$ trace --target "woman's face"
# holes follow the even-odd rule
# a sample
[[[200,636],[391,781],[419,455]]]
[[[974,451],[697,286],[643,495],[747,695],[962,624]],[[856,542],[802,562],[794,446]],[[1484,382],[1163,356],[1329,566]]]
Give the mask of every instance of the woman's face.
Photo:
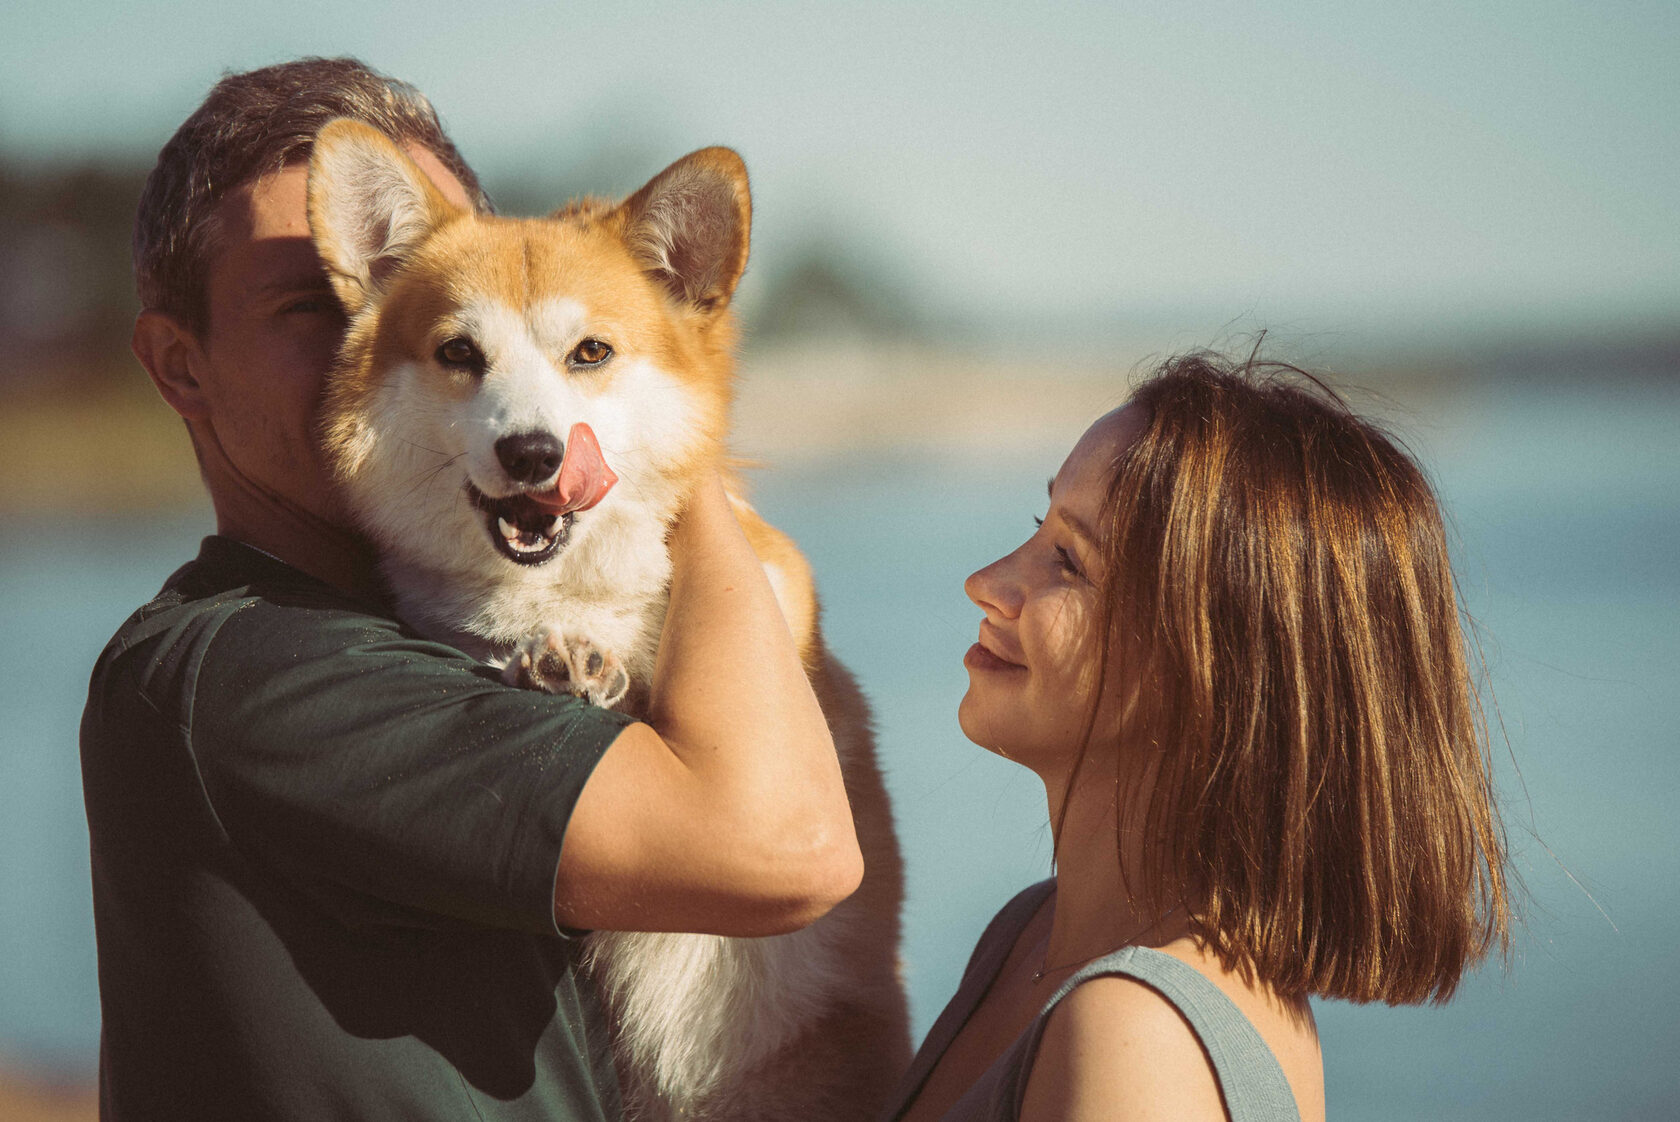
[[[1101,609],[1101,559],[1095,533],[1117,459],[1143,429],[1140,411],[1128,406],[1101,417],[1080,439],[1051,482],[1049,510],[1036,531],[1015,551],[969,576],[964,591],[983,612],[978,641],[964,656],[970,685],[959,707],[959,723],[973,742],[1043,773],[1069,766],[1077,754],[1095,687],[1096,621]]]

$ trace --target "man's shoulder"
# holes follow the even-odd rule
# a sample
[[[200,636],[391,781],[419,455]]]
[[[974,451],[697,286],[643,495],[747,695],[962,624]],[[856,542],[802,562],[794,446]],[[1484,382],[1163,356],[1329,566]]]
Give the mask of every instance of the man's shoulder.
[[[349,650],[393,643],[425,646],[433,653],[466,659],[450,648],[424,642],[372,603],[355,598],[231,538],[206,538],[198,557],[175,572],[155,596],[126,619],[103,650],[90,679],[90,708],[127,697],[143,699],[147,709],[172,713],[189,702],[206,667],[222,666],[237,678],[255,682],[282,666],[322,660]]]
[[[204,539],[198,556],[171,576],[153,604],[197,612],[212,611],[227,602],[271,609],[274,620],[293,618],[294,613],[328,612],[375,621],[381,626],[394,629],[398,624],[381,605],[340,590],[267,553],[232,539],[213,536]]]
[[[152,662],[167,657],[169,652],[205,646],[226,627],[233,626],[255,642],[293,634],[301,638],[313,632],[352,631],[368,637],[401,633],[401,625],[373,604],[350,596],[257,550],[230,539],[207,537],[197,558],[178,569],[153,598],[130,615],[114,635],[105,652],[107,660]]]

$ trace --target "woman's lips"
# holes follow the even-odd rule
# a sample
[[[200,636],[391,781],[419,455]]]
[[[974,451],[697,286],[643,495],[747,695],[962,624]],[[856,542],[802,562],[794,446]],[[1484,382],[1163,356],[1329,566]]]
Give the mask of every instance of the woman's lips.
[[[963,657],[964,667],[975,670],[1004,671],[1023,671],[1025,667],[1001,658],[978,642],[970,647]]]

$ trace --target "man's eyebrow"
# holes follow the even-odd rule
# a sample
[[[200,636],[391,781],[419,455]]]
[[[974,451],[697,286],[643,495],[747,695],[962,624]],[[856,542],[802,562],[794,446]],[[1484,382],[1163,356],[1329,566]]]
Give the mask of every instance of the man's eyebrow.
[[[258,286],[257,290],[259,294],[268,295],[300,291],[315,291],[332,288],[325,271],[311,271],[285,274],[274,278]]]
[[[1068,527],[1077,536],[1083,539],[1085,543],[1095,550],[1098,544],[1096,536],[1084,523],[1064,508],[1058,508],[1055,513]],[[1053,502],[1055,480],[1053,476],[1048,482],[1047,491]]]

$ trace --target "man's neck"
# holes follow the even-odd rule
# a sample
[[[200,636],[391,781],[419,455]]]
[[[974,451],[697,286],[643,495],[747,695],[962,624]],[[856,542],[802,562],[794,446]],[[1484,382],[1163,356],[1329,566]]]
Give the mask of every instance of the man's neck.
[[[262,551],[283,562],[338,589],[363,598],[384,599],[377,580],[374,550],[362,537],[302,512],[281,507],[271,509],[258,521],[239,510],[228,511],[218,504],[217,533]]]
[[[193,430],[202,473],[216,513],[218,534],[252,546],[293,567],[350,594],[379,601],[384,599],[377,577],[376,556],[371,544],[334,513],[334,503],[324,487],[311,504],[289,497],[248,477],[225,452],[212,426]]]

